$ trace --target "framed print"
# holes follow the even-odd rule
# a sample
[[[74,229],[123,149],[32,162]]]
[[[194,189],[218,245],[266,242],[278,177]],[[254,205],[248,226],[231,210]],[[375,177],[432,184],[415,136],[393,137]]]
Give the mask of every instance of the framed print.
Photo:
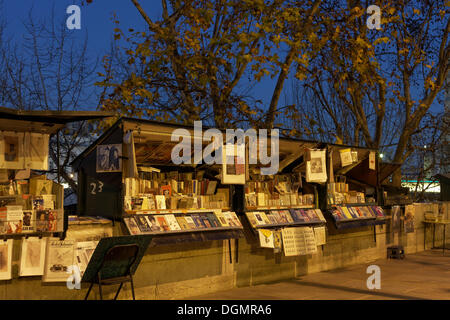
[[[122,172],[122,144],[111,144],[107,145],[98,145],[97,148],[96,172]]]
[[[26,238],[22,240],[22,247],[21,258],[20,263],[19,276],[38,276],[43,275],[44,271],[45,256],[46,246],[46,239],[36,237],[32,237],[27,239]]]
[[[14,240],[10,239],[6,241],[0,241],[0,280],[8,280],[12,279],[11,264],[12,266],[12,251],[13,241]]]
[[[227,144],[222,147],[225,152],[222,152],[222,184],[245,184],[246,173],[245,156],[245,144],[237,145],[231,144]]]

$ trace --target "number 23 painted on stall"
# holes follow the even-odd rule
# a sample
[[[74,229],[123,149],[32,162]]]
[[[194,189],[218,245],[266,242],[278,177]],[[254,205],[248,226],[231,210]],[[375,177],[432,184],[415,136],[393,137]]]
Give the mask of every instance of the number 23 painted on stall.
[[[103,190],[103,186],[104,186],[103,182],[99,181],[96,183],[94,182],[90,183],[90,187],[92,188],[90,192],[92,195],[96,195],[97,193],[101,193]]]

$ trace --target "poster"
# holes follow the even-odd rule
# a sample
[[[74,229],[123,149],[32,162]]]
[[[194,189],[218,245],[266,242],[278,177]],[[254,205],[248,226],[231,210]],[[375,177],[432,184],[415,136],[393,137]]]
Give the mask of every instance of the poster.
[[[6,241],[1,240],[0,243],[0,280],[7,280],[12,279],[11,264],[12,266],[12,251],[13,241],[14,240],[10,239]]]
[[[326,150],[309,150],[309,158],[310,160],[306,162],[306,182],[312,182],[323,183],[327,181],[326,164]]]
[[[376,170],[376,166],[375,159],[376,159],[375,154],[376,156],[375,152],[371,151],[369,153],[369,169],[372,170]]]
[[[397,232],[400,230],[401,218],[401,207],[399,206],[392,206],[391,212],[392,220],[392,231]]]
[[[26,132],[24,138],[24,154],[25,168],[37,170],[48,170],[49,139],[49,134],[34,133],[30,133]]]
[[[23,140],[24,134],[19,132],[19,133],[4,131],[0,131],[0,168],[5,169],[23,169],[24,167]]]
[[[324,226],[320,226],[322,227],[314,227],[314,234],[317,247],[318,246],[326,244],[326,227]]]
[[[245,168],[245,145],[243,144],[237,145],[231,144],[227,144],[222,147],[225,152],[222,152],[222,165],[221,184],[245,184],[245,179],[246,175]]]
[[[290,256],[311,254],[317,252],[317,247],[315,238],[313,228],[309,227],[300,227],[296,228],[282,228],[282,237],[284,252],[285,256]]]
[[[46,240],[42,238],[34,237],[29,238],[22,239],[22,243],[21,258],[20,263],[19,276],[36,276],[43,275],[44,271],[45,256],[46,246]]]
[[[108,145],[98,145],[97,148],[96,172],[122,172],[122,144],[110,144]]]
[[[260,242],[260,246],[264,248],[275,248],[274,238],[274,234],[272,230],[264,229],[258,229],[259,236]]]
[[[405,233],[413,233],[415,228],[415,209],[414,205],[407,205],[405,206],[405,210],[404,229]]]
[[[342,167],[344,167],[352,164],[353,162],[352,153],[350,148],[346,149],[339,150],[341,162]]]

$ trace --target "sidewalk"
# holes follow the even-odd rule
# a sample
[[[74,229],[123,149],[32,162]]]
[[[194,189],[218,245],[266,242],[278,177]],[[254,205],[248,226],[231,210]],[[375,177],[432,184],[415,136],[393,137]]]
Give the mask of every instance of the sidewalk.
[[[358,265],[336,270],[311,274],[294,279],[268,284],[240,288],[188,298],[194,300],[329,300],[393,300],[428,299],[450,299],[450,252],[446,250],[445,257],[441,250],[429,250],[422,253],[407,255],[404,260],[383,259],[364,265]],[[367,279],[372,274],[367,274],[366,270],[369,265],[378,265],[381,270],[381,289],[368,290],[366,285]]]

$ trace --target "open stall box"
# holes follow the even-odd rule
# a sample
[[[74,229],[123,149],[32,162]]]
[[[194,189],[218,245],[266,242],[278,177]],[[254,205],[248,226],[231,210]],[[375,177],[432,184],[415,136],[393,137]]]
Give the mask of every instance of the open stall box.
[[[153,244],[165,244],[196,241],[219,240],[238,238],[242,236],[242,225],[236,214],[232,209],[232,199],[233,185],[222,183],[221,172],[222,166],[218,164],[207,164],[202,161],[194,162],[195,150],[201,154],[210,142],[203,138],[203,131],[195,131],[194,127],[162,123],[153,121],[121,118],[90,147],[72,163],[78,173],[80,190],[79,195],[79,208],[80,214],[90,215],[94,211],[96,215],[108,217],[121,223],[122,233],[133,235],[151,235]],[[190,159],[182,163],[174,163],[172,154],[181,155]],[[185,152],[178,152],[185,145]],[[188,140],[190,146],[182,144]]]
[[[248,172],[244,189],[244,202],[243,211],[250,229],[261,247],[271,248],[276,252],[283,251],[286,256],[307,254],[316,252],[317,246],[325,243],[326,230],[325,225],[326,221],[318,205],[317,183],[321,180],[320,174],[326,175],[325,168],[325,158],[317,159],[313,172],[317,175],[310,177],[306,170],[308,156],[312,153],[316,152],[317,142],[293,139],[279,138],[278,150],[270,150],[270,154],[278,151],[279,163],[277,173],[266,175],[260,174],[264,166],[259,163],[248,164]],[[251,144],[247,144],[247,153],[251,154],[256,152],[251,150]]]
[[[320,207],[326,209],[327,215],[332,218],[337,229],[343,229],[384,224],[386,219],[384,210],[378,202],[382,202],[382,193],[380,189],[378,170],[379,167],[377,151],[373,149],[331,144],[326,145],[328,161],[328,169],[329,175],[326,187],[321,189],[321,202]]]

